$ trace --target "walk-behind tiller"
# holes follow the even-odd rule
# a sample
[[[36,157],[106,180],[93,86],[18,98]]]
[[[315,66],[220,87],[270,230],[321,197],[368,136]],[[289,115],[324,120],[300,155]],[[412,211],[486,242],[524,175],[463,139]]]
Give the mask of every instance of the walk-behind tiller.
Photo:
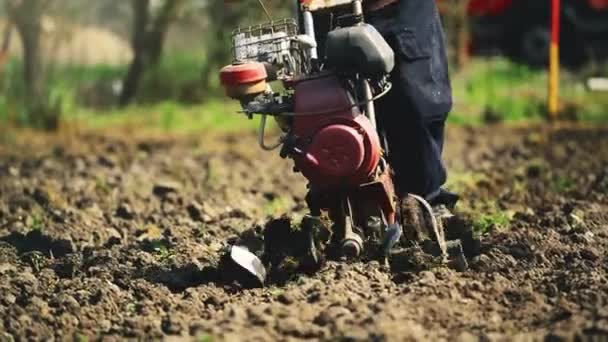
[[[374,101],[392,89],[387,77],[394,67],[394,52],[374,27],[364,22],[361,0],[302,0],[298,13],[298,20],[287,19],[235,30],[233,34],[233,63],[220,71],[221,83],[229,97],[240,101],[243,113],[250,118],[257,114],[261,115],[259,143],[264,150],[280,149],[281,157],[294,159],[294,170],[303,174],[309,182],[306,200],[311,213],[303,219],[302,228],[307,234],[309,253],[316,263],[319,259],[315,230],[320,224],[321,212],[326,211],[332,223],[332,242],[345,258],[357,258],[366,250],[365,255],[388,256],[403,234],[403,219],[393,185],[391,168],[387,160],[387,145],[384,133],[377,129]],[[428,212],[428,236],[435,244],[441,258],[447,261],[449,249],[441,226],[434,218],[428,204],[421,198],[415,197]],[[265,129],[268,115],[274,117],[283,132],[278,142],[269,145],[265,140]],[[331,12],[336,26],[325,32],[315,32],[314,17],[319,14]],[[274,90],[270,84],[276,80],[281,90]],[[325,47],[319,52],[318,44]]]

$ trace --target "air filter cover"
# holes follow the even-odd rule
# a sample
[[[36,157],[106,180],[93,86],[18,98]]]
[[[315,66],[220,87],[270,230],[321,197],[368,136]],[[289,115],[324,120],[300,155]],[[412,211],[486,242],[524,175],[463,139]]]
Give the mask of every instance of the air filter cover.
[[[222,68],[220,72],[220,83],[226,89],[226,94],[230,97],[239,99],[247,96],[256,95],[262,93],[266,90],[267,84],[266,85],[267,73],[263,64],[258,62],[246,62],[244,63],[236,63]]]

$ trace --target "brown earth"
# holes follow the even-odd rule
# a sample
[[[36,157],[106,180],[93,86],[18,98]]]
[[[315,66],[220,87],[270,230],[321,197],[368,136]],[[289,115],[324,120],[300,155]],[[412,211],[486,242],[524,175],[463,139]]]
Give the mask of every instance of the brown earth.
[[[575,337],[608,340],[608,128],[569,127],[553,129],[497,126],[480,128],[454,128],[449,131],[446,158],[452,172],[451,185],[466,196],[460,209],[477,221],[477,227],[485,232],[481,256],[471,261],[471,269],[461,274],[439,266],[425,271],[391,274],[379,263],[329,263],[313,276],[298,275],[284,285],[248,290],[216,282],[219,252],[242,231],[262,226],[269,216],[286,212],[298,217],[304,213],[304,181],[290,171],[290,163],[256,148],[253,135],[158,138],[99,133],[83,134],[76,139],[32,138],[0,144],[0,340],[129,338],[148,339],[187,337],[202,341],[221,340],[455,340],[466,341],[539,340],[558,341]]]

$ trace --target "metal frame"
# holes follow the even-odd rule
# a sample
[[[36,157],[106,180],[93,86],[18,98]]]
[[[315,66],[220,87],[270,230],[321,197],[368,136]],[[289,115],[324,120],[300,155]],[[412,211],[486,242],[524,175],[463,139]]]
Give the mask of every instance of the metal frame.
[[[282,19],[261,24],[237,29],[232,32],[232,40],[233,44],[232,49],[233,58],[235,61],[254,60],[263,60],[269,56],[287,54],[294,49],[300,48],[292,42],[298,34],[298,26],[295,19]]]

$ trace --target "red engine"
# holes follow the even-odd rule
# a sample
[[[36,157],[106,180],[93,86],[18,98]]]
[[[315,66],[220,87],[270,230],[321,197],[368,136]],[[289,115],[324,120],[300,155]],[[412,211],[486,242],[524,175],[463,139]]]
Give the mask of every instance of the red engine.
[[[362,114],[336,76],[327,74],[294,82],[294,110],[295,114],[292,125],[292,133],[296,138],[294,158],[296,166],[313,185],[322,189],[341,189],[360,185],[371,180],[381,156],[381,149],[378,135],[369,119]]]
[[[326,73],[291,81],[288,86],[293,89],[293,119],[291,123],[290,136],[292,143],[288,152],[294,159],[296,167],[318,189],[343,189],[354,188],[373,180],[373,174],[377,167],[382,154],[378,134],[369,119],[361,113],[354,101],[336,75],[330,73]],[[267,75],[262,64],[254,62],[226,66],[220,73],[221,82],[229,96],[238,99],[251,99],[265,92],[267,85],[266,81]]]

